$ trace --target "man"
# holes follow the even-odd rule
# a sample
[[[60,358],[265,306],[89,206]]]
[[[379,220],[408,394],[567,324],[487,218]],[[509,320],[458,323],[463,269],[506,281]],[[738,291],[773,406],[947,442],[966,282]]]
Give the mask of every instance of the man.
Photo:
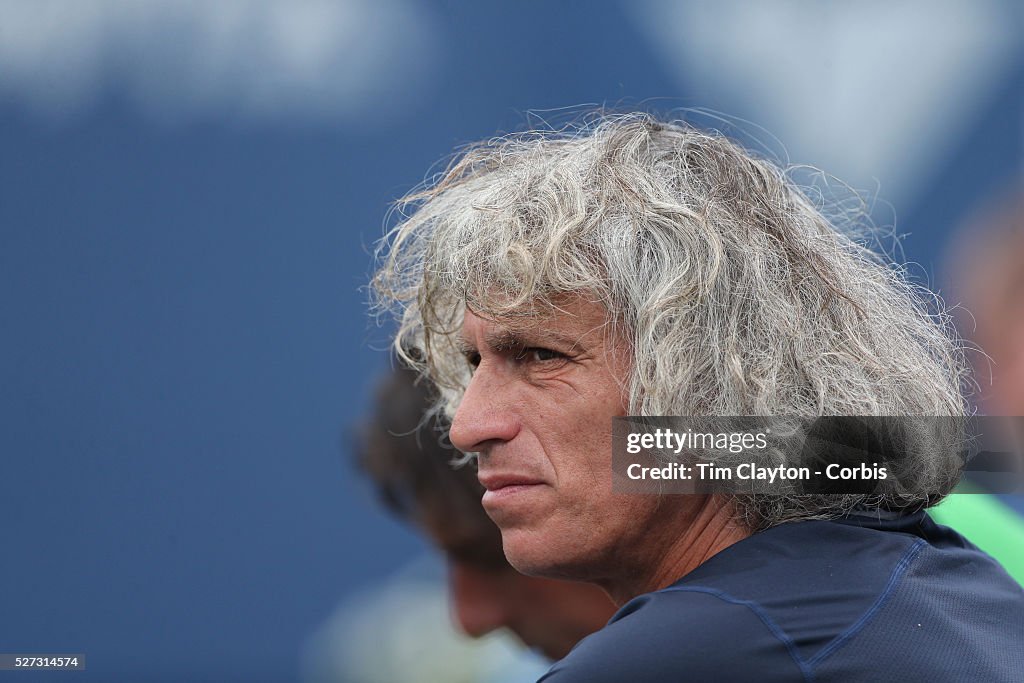
[[[1017,680],[1024,669],[1024,592],[994,561],[927,517],[923,509],[941,499],[956,483],[957,458],[907,443],[911,469],[928,489],[879,495],[632,495],[612,492],[611,423],[615,416],[869,415],[959,416],[966,408],[958,386],[965,373],[962,355],[907,285],[879,257],[835,229],[781,171],[719,136],[637,115],[602,119],[573,134],[544,133],[489,141],[466,152],[437,182],[410,197],[387,241],[375,285],[380,300],[401,312],[397,348],[419,348],[422,369],[439,387],[453,445],[478,456],[484,508],[501,529],[506,558],[523,573],[588,581],[603,587],[621,608],[606,628],[584,640],[543,678],[552,681],[804,680]]]
[[[500,533],[481,508],[480,499],[484,490],[477,480],[475,466],[453,468],[452,457],[458,453],[442,444],[442,434],[423,425],[429,402],[425,386],[415,384],[416,374],[405,367],[395,371],[380,387],[372,419],[363,429],[358,450],[358,466],[369,475],[385,504],[399,516],[418,526],[446,556],[452,613],[459,627],[468,635],[477,638],[503,626],[510,629],[521,641],[552,659],[564,657],[579,640],[605,625],[616,609],[602,590],[590,585],[524,576],[509,566],[503,554]]]

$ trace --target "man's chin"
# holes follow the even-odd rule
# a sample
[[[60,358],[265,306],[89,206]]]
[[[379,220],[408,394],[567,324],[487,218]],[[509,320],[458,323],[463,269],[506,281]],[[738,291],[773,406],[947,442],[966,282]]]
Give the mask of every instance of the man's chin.
[[[543,534],[523,529],[516,529],[502,532],[504,553],[510,565],[519,572],[528,576],[559,579],[577,580],[581,572],[581,564],[585,564],[585,558],[576,557],[565,542],[550,538]]]

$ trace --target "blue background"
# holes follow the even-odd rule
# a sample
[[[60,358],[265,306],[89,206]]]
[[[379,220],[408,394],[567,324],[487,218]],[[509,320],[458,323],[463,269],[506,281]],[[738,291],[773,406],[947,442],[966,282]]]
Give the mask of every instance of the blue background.
[[[669,68],[618,2],[508,5],[425,3],[438,34],[439,56],[427,88],[377,121],[391,105],[385,98],[356,117],[310,121],[297,117],[253,122],[214,112],[172,122],[151,120],[113,79],[103,82],[90,106],[55,121],[27,105],[14,90],[0,91],[0,518],[4,541],[0,565],[0,652],[87,652],[89,669],[58,680],[295,681],[301,644],[342,598],[422,551],[422,543],[379,511],[349,463],[349,431],[366,409],[366,396],[386,364],[387,330],[368,322],[365,287],[387,207],[459,144],[525,125],[527,111],[604,103],[660,109],[694,106],[722,109],[758,122],[756,111]],[[979,200],[1020,169],[1024,65],[1020,52],[947,149],[925,188],[892,203],[907,255],[920,277],[932,278],[947,236]]]

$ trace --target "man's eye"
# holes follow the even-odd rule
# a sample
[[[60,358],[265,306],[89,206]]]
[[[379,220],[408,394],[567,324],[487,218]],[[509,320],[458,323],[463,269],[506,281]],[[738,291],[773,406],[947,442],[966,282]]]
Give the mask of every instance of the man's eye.
[[[473,352],[465,354],[466,361],[473,370],[478,367],[481,361],[481,357],[479,353]]]
[[[517,358],[519,360],[524,360],[536,362],[548,362],[565,358],[563,354],[553,350],[540,347],[531,347],[523,349]]]

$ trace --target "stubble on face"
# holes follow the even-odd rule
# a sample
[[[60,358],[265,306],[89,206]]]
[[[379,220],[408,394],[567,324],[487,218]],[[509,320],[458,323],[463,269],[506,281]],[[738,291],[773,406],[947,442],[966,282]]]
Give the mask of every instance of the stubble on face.
[[[638,557],[635,548],[649,519],[665,509],[655,498],[612,493],[611,446],[612,417],[628,414],[626,383],[630,366],[629,344],[612,334],[604,306],[578,297],[561,301],[556,309],[528,320],[497,320],[466,311],[461,341],[470,364],[475,365],[474,376],[452,425],[452,439],[460,448],[479,452],[480,480],[488,490],[483,499],[484,508],[501,529],[506,556],[516,568],[527,574],[598,581],[607,574],[622,572],[625,559]]]

